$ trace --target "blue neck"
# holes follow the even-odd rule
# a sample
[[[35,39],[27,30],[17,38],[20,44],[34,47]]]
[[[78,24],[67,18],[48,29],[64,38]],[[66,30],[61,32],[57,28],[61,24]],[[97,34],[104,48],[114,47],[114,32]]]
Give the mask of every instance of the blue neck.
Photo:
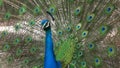
[[[44,64],[44,68],[57,68],[57,66],[54,53],[53,49],[53,45],[52,34],[51,29],[49,30],[47,30],[46,33],[45,46],[46,44],[45,49],[45,59],[43,60],[45,60]]]
[[[52,34],[51,29],[47,30],[46,32],[45,45],[45,53],[44,64],[44,68],[61,68],[61,63],[57,61],[56,60],[54,53],[53,46]]]

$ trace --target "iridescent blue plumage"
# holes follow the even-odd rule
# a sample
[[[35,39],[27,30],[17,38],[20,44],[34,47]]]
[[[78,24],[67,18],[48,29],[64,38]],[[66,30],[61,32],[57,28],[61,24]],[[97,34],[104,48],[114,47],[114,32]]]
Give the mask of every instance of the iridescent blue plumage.
[[[61,66],[60,62],[57,62],[54,54],[53,45],[52,34],[49,22],[49,20],[45,19],[41,21],[41,26],[42,24],[43,28],[46,32],[45,45],[45,51],[44,64],[44,68],[61,68]]]

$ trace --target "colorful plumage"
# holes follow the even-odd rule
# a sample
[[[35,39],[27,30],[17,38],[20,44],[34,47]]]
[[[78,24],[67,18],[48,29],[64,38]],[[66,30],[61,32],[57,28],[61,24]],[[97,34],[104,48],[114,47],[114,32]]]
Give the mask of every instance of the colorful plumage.
[[[120,42],[119,44],[120,38],[120,1],[118,0],[0,0],[0,68],[42,68],[46,65],[50,65],[45,62],[44,58],[46,53],[45,52],[47,49],[45,40],[48,35],[45,34],[47,34],[45,27],[49,24],[51,29],[50,31],[52,40],[48,40],[53,42],[54,47],[52,47],[55,54],[54,56],[54,60],[56,61],[60,61],[62,68],[119,68],[120,62]],[[50,21],[50,23],[45,24],[41,22]]]

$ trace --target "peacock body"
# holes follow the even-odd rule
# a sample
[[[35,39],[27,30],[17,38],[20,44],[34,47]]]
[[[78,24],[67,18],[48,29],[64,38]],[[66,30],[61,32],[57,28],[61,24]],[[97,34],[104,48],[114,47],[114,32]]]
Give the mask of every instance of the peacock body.
[[[47,65],[50,65],[46,63],[44,58],[46,53],[47,47],[44,45],[48,42],[45,41],[47,37],[49,38],[54,46],[52,46],[52,49],[55,54],[53,60],[60,61],[62,68],[120,68],[120,42],[119,44],[120,38],[120,0],[0,0],[0,53],[0,68],[43,68],[45,63]],[[41,24],[45,18],[46,19],[50,21],[51,30],[47,32],[43,28]],[[54,22],[50,17],[46,12],[46,11],[50,12],[50,14],[55,18]],[[49,63],[53,63],[51,60]]]

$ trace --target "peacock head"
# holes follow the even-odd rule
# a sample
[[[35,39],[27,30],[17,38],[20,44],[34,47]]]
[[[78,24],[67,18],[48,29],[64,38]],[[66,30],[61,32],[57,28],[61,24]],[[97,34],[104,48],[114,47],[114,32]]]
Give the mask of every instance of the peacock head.
[[[50,24],[49,20],[45,19],[43,19],[40,24],[41,24],[43,29],[46,31],[50,29]]]

